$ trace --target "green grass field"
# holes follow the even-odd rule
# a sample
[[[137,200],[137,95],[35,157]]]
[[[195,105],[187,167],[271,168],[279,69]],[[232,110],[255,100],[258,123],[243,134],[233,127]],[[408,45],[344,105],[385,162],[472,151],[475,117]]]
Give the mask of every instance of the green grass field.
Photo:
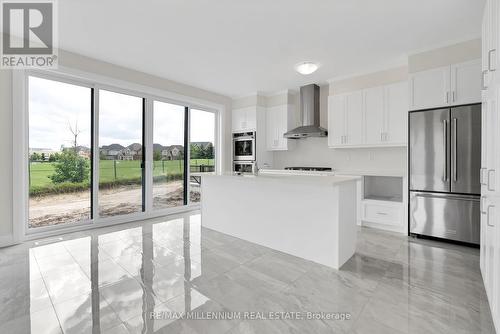
[[[100,182],[104,183],[122,180],[136,179],[141,177],[140,161],[123,161],[101,160],[99,172]],[[32,188],[39,188],[54,185],[49,177],[54,173],[54,163],[44,163],[34,162],[30,164],[30,184]],[[153,176],[159,176],[178,175],[182,174],[184,162],[180,160],[172,160],[170,161],[155,161]],[[206,165],[213,165],[213,159],[191,159],[191,166]]]

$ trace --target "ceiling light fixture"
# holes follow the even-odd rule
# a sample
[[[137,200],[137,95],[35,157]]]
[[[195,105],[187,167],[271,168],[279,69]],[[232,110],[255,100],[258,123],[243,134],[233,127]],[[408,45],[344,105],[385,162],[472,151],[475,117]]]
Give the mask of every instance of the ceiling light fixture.
[[[306,61],[300,63],[295,66],[295,70],[299,73],[303,75],[308,75],[316,71],[319,67],[320,66],[316,63],[310,61]]]

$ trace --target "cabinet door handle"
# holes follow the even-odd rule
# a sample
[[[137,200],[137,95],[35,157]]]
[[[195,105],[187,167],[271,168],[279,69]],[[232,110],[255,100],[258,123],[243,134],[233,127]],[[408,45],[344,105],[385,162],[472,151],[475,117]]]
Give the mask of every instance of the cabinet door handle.
[[[486,81],[485,77],[488,71],[489,70],[483,70],[482,72],[482,76],[481,80],[482,90],[487,90],[488,88],[485,83]]]
[[[377,215],[382,215],[386,216],[389,214],[382,212],[377,212]]]
[[[489,169],[487,175],[487,189],[490,191],[495,191],[495,187],[493,186],[491,186],[491,175],[493,175],[493,179],[494,181],[495,171],[494,169]]]
[[[486,171],[486,168],[480,168],[480,183],[481,185],[485,185],[488,184],[484,182],[484,173],[482,172]]]
[[[492,68],[492,65],[491,56],[494,52],[496,55],[496,49],[492,49],[488,51],[488,70],[491,71],[495,71],[496,69],[497,68]]]
[[[456,95],[454,90],[453,92],[452,90],[452,102],[455,102],[455,95]]]
[[[447,91],[445,95],[445,102],[448,103],[449,103],[449,92]]]
[[[490,223],[491,219],[490,218],[490,209],[496,207],[493,205],[488,205],[487,212],[487,225],[491,227],[495,227],[494,223]]]
[[[485,196],[481,196],[480,199],[480,213],[482,214],[486,214],[486,212],[484,210],[484,206],[483,201],[485,200]]]

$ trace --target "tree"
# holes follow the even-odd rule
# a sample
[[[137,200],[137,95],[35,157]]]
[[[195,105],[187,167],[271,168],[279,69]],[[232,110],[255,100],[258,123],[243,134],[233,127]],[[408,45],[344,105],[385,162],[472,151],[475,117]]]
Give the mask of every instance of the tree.
[[[38,161],[40,160],[40,156],[37,152],[33,152],[35,153],[32,153],[31,158],[30,156],[31,161]]]
[[[49,158],[49,162],[55,162],[59,160],[60,154],[56,152],[56,153],[50,155]]]
[[[88,161],[82,157],[78,156],[74,151],[70,150],[66,150],[61,153],[58,162],[54,165],[55,173],[48,177],[55,183],[61,183],[65,182],[80,183],[88,180],[90,170]]]
[[[78,142],[77,140],[79,135],[82,131],[78,129],[78,120],[77,122],[76,120],[74,128],[69,122],[69,129],[73,136],[73,140],[72,140],[74,152],[77,153],[78,146]]]
[[[207,159],[213,159],[214,157],[214,148],[212,143],[208,143],[205,147],[203,151],[204,151],[204,158]]]
[[[154,150],[153,155],[153,159],[154,161],[158,161],[162,160],[162,155],[160,150]]]
[[[45,154],[46,153],[41,153],[41,159],[44,163],[46,159]]]
[[[203,158],[203,151],[201,147],[197,144],[191,144],[190,147],[190,155],[191,159],[199,159]]]

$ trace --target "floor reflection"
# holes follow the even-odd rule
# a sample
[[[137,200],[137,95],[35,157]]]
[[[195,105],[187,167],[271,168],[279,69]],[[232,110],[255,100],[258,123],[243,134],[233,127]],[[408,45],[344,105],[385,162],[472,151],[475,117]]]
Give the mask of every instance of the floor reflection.
[[[42,241],[25,246],[16,246],[19,253],[14,255],[19,263],[14,265],[19,275],[26,274],[30,278],[23,281],[20,276],[15,284],[8,284],[2,288],[2,300],[7,299],[14,304],[10,312],[2,312],[0,332],[19,333],[71,333],[130,332],[153,333],[170,323],[170,319],[160,320],[150,316],[151,312],[170,312],[172,307],[179,311],[192,311],[210,299],[193,289],[191,282],[202,275],[201,256],[201,221],[199,213],[165,221],[154,221],[130,228],[116,227],[91,231],[67,236],[46,244]],[[5,289],[13,285],[19,286],[14,291]],[[8,269],[4,265],[1,270],[2,275]],[[9,256],[10,249],[6,249],[5,256]],[[25,260],[28,268],[22,265]]]
[[[426,332],[495,333],[479,269],[478,250],[428,241],[410,239],[401,235],[363,228],[359,230],[356,254],[338,271],[201,227],[201,215],[193,213],[167,219],[147,221],[69,234],[59,237],[0,249],[0,333],[109,333],[317,333],[421,333]],[[175,313],[190,312],[250,311],[257,312],[303,311],[348,312],[352,318],[344,321],[309,320],[305,321],[281,320],[192,320],[175,318]]]

